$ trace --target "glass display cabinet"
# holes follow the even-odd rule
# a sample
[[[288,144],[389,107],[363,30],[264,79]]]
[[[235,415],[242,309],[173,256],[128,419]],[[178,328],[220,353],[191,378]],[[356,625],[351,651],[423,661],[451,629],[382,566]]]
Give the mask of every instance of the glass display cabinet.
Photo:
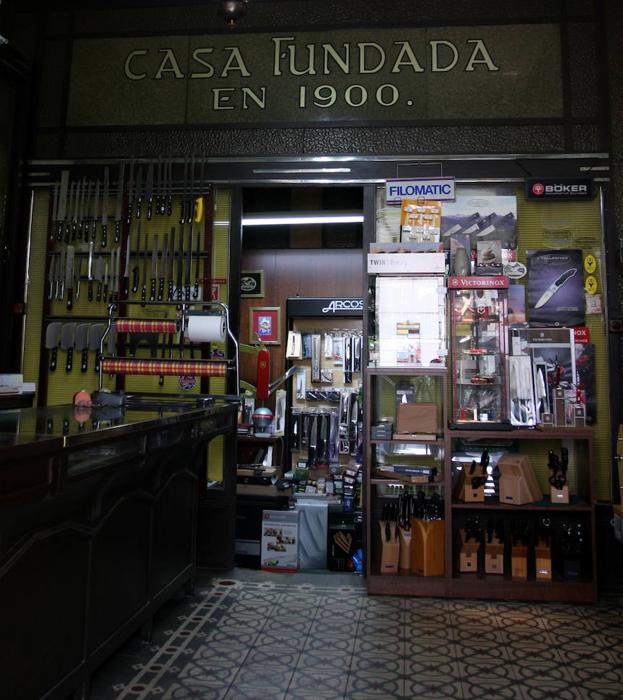
[[[504,429],[511,426],[508,417],[506,356],[507,352],[507,311],[508,277],[450,277],[448,287],[451,326],[452,398],[451,426],[455,428],[478,429]]]

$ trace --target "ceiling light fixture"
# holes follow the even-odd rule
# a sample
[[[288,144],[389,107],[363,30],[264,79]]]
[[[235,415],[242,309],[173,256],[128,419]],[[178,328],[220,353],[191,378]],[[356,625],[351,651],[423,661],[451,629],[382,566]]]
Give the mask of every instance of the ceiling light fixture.
[[[347,213],[339,214],[320,214],[273,214],[246,216],[242,217],[242,226],[268,226],[291,225],[325,224],[330,223],[362,223],[364,219],[362,214]]]
[[[225,20],[230,29],[235,29],[238,21],[246,15],[248,0],[223,0],[219,9],[219,13]]]

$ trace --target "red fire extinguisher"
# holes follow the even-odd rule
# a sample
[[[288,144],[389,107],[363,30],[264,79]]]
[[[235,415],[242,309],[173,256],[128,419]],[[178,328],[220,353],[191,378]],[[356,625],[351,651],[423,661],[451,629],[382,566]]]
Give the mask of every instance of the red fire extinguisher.
[[[268,349],[262,346],[258,351],[257,364],[256,389],[256,401],[264,401],[268,399],[269,394],[270,372],[270,355]]]

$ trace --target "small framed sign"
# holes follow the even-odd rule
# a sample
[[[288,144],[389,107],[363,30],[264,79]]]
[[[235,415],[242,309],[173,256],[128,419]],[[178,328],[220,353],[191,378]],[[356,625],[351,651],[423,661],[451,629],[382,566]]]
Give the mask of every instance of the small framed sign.
[[[250,343],[259,340],[268,345],[280,345],[281,335],[281,311],[280,307],[253,307],[249,309],[250,316],[249,339]]]
[[[240,295],[244,298],[264,298],[264,270],[254,270],[252,271],[242,271],[240,279]]]

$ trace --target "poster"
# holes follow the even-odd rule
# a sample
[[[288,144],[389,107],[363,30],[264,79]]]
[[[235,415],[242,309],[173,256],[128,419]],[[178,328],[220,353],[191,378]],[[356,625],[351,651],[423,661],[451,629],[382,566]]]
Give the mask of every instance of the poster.
[[[582,251],[577,249],[565,249],[561,250],[541,250],[528,252],[528,317],[531,326],[543,326],[566,327],[584,325],[585,317],[585,294],[583,286],[582,259]]]
[[[455,202],[444,202],[442,209],[441,228],[441,238],[446,248],[450,248],[450,240],[458,234],[469,235],[472,250],[476,250],[478,242],[499,241],[501,248],[512,249],[517,249],[517,204],[515,195],[499,195],[473,192],[468,194],[457,194]]]

